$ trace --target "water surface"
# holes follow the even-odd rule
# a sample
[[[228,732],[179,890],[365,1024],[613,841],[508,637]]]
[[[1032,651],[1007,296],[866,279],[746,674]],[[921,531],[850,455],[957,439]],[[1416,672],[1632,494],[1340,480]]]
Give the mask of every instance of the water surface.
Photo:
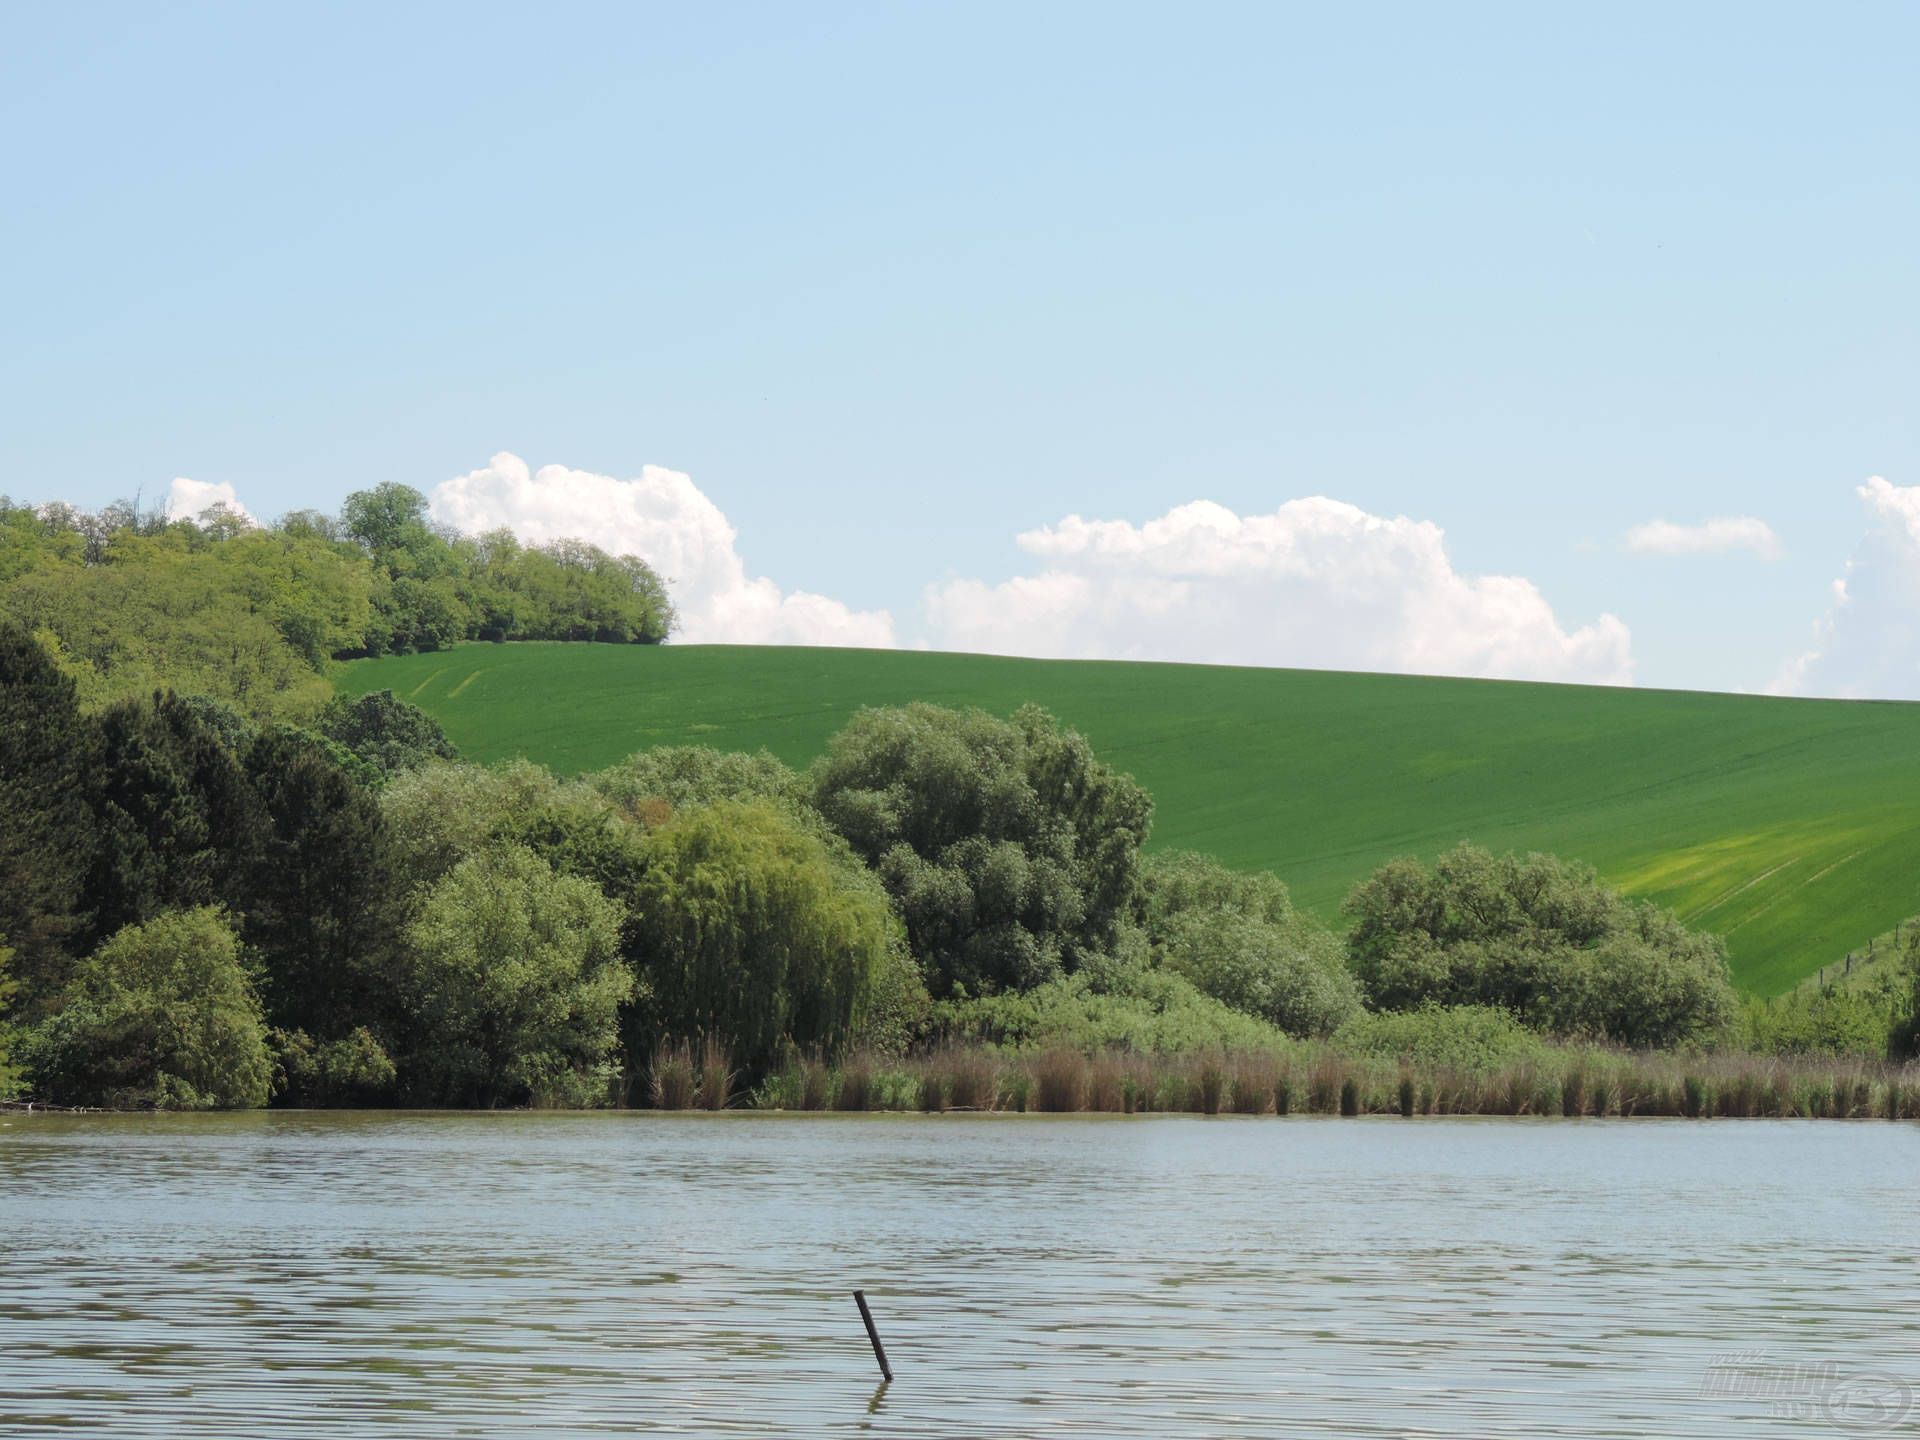
[[[1802,1436],[1913,1428],[1903,1385],[1920,1385],[1920,1127],[1881,1123],[901,1116],[264,1114],[212,1117],[0,1117],[0,1433],[130,1436],[557,1436],[618,1434],[958,1436]],[[899,1378],[882,1388],[849,1291],[866,1289]]]

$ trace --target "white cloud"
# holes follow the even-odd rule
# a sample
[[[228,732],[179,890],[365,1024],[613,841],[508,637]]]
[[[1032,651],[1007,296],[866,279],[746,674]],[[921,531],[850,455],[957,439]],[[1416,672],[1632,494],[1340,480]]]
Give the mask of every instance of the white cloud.
[[[1848,698],[1920,699],[1920,486],[1899,487],[1876,475],[1855,490],[1868,511],[1869,529],[1845,567],[1845,574],[1833,582],[1830,607],[1813,625],[1813,646],[1785,663],[1770,688],[1775,693],[1821,695]]]
[[[1461,575],[1451,567],[1441,529],[1432,523],[1374,516],[1350,504],[1317,497],[1290,501],[1270,514],[1241,516],[1211,501],[1188,503],[1142,525],[1069,516],[1057,525],[1018,536],[1019,547],[1044,562],[1041,572],[996,584],[962,579],[929,587],[926,606],[936,646],[1038,656],[1130,658],[1354,669],[1626,684],[1633,674],[1629,631],[1611,614],[1569,633],[1536,587],[1523,577]]]
[[[216,504],[225,506],[251,521],[255,518],[240,503],[231,482],[204,482],[182,477],[171,480],[166,505],[166,515],[169,520],[194,519]]]
[[[429,496],[433,518],[470,534],[505,526],[530,544],[570,537],[643,558],[666,580],[680,619],[676,637],[685,642],[889,646],[894,643],[892,619],[886,611],[854,611],[839,601],[803,591],[783,592],[770,578],[750,578],[735,547],[738,535],[719,508],[683,473],[649,465],[628,481],[551,464],[533,472],[521,458],[503,451],[485,467],[438,485]]]
[[[1778,559],[1783,552],[1783,545],[1766,521],[1750,516],[1713,518],[1696,525],[1682,525],[1658,519],[1633,527],[1627,534],[1627,547],[1635,552],[1673,556],[1714,553],[1746,548],[1765,560]]]

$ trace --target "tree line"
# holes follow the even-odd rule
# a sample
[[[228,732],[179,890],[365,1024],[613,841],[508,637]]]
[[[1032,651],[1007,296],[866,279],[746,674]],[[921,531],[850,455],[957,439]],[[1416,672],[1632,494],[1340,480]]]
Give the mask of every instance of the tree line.
[[[573,539],[527,547],[504,530],[466,537],[431,522],[425,496],[401,484],[384,484],[348,495],[338,517],[301,509],[263,527],[223,504],[192,518],[169,520],[126,501],[88,512],[60,503],[31,507],[0,499],[0,612],[38,635],[73,679],[87,709],[166,688],[219,700],[253,720],[310,719],[332,696],[326,672],[332,659],[444,648],[463,640],[556,640],[657,644],[671,633],[675,616],[663,581],[644,561]]]
[[[490,767],[461,762],[430,717],[387,694],[327,702],[298,724],[164,689],[89,707],[72,672],[25,626],[0,620],[0,936],[11,952],[12,1065],[37,1097],[67,1103],[205,1106],[292,1104],[591,1105],[636,1098],[663,1044],[723,1036],[745,1086],[806,1055],[897,1054],[954,1036],[1007,1043],[1053,1034],[1155,1050],[1335,1035],[1369,1013],[1501,1013],[1538,1032],[1644,1047],[1710,1043],[1728,1036],[1738,1016],[1723,944],[1649,905],[1622,900],[1580,864],[1460,847],[1431,865],[1394,861],[1354,890],[1345,937],[1297,910],[1277,876],[1236,872],[1201,854],[1148,852],[1151,797],[1037,706],[1005,718],[920,704],[859,712],[805,772],[772,758],[684,746],[644,751],[605,770],[566,779],[525,761]]]

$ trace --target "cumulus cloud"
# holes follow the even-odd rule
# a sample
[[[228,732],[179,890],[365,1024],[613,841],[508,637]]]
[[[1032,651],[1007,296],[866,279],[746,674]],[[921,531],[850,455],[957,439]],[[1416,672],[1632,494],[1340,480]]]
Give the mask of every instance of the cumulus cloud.
[[[1830,607],[1814,624],[1812,646],[1784,664],[1771,687],[1774,692],[1852,698],[1920,699],[1920,486],[1899,487],[1876,475],[1855,490],[1867,510],[1868,528],[1841,577],[1832,582]]]
[[[1440,527],[1428,522],[1375,516],[1349,504],[1317,497],[1286,502],[1271,514],[1243,516],[1206,500],[1182,505],[1144,524],[1073,517],[1018,537],[1019,546],[1042,563],[1039,572],[995,584],[963,579],[929,587],[926,604],[934,642],[939,647],[1038,656],[1182,660],[1626,684],[1632,679],[1629,629],[1610,613],[1575,631],[1563,628],[1537,587],[1524,577],[1462,575],[1451,566]]]
[[[166,504],[166,515],[169,520],[194,519],[216,505],[223,505],[251,521],[254,517],[240,504],[233,486],[228,482],[212,483],[181,477],[171,481]]]
[[[857,611],[834,599],[802,591],[785,591],[766,577],[750,577],[736,548],[737,533],[723,513],[684,473],[646,465],[638,478],[626,480],[551,464],[534,471],[519,457],[503,451],[482,468],[439,484],[429,497],[433,518],[469,533],[505,527],[532,544],[571,536],[644,559],[666,580],[681,621],[676,637],[685,642],[889,646],[894,643],[893,621],[887,611]]]
[[[1745,549],[1767,560],[1778,559],[1783,552],[1783,545],[1766,521],[1750,516],[1712,518],[1695,525],[1682,525],[1659,519],[1633,527],[1627,534],[1628,549],[1640,553],[1676,556],[1713,553]]]

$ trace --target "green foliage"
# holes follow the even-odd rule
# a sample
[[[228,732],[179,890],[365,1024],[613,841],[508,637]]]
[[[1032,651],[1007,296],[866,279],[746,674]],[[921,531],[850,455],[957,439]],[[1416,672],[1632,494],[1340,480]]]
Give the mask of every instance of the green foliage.
[[[319,734],[343,747],[355,759],[359,778],[376,788],[397,775],[437,759],[458,759],[458,754],[437,722],[425,712],[395,697],[391,691],[381,691],[353,698],[337,697],[320,712],[315,727]]]
[[[1689,926],[1726,935],[1740,987],[1775,994],[1920,910],[1920,824],[1902,797],[1920,789],[1920,706],[1307,671],[788,647],[674,646],[611,649],[533,644],[353,663],[339,677],[346,693],[390,688],[436,715],[465,755],[486,762],[527,755],[568,774],[613,764],[641,743],[769,752],[804,769],[858,709],[923,699],[1005,715],[1033,700],[1086,736],[1106,763],[1131,775],[1155,797],[1153,846],[1202,850],[1236,869],[1284,875],[1297,907],[1331,924],[1351,887],[1397,853],[1437,854],[1467,836],[1490,848],[1583,856],[1620,892],[1670,909]]]
[[[340,530],[368,554],[374,565],[373,618],[362,646],[368,654],[442,650],[463,637],[497,641],[537,638],[615,643],[658,643],[668,635],[675,617],[662,582],[645,562],[632,556],[613,556],[584,541],[570,539],[524,548],[505,530],[464,540],[429,523],[425,496],[405,486],[389,483],[351,494],[343,505]]]
[[[1029,988],[1073,966],[1083,954],[1111,945],[1137,885],[1138,849],[1150,825],[1151,801],[1136,784],[1096,760],[1085,740],[1031,705],[1004,722],[981,711],[955,711],[918,703],[901,709],[862,711],[832,742],[812,773],[815,807],[882,879],[905,921],[909,942],[938,993]]]
[[[474,764],[449,764],[426,767],[402,774],[380,792],[379,800],[389,844],[389,862],[401,894],[416,894],[439,879],[461,861],[484,850],[518,818],[543,807],[559,788],[552,774],[532,763],[520,761],[490,768]]]
[[[299,732],[277,726],[258,735],[246,754],[245,767],[261,815],[257,841],[248,847],[243,885],[237,890],[245,907],[245,939],[266,961],[265,993],[268,1013],[277,1028],[307,1031],[323,1041],[333,1041],[365,1023],[385,1023],[390,1009],[388,973],[397,914],[397,893],[378,801],[333,761],[324,744]]]
[[[1328,1034],[1359,1009],[1358,991],[1336,940],[1321,926],[1294,911],[1283,883],[1272,875],[1235,873],[1211,858],[1187,852],[1165,852],[1146,861],[1142,878],[1142,913],[1145,933],[1160,966],[1189,978],[1203,993],[1300,1037]]]
[[[1894,1038],[1903,1014],[1898,991],[1873,990],[1851,991],[1802,988],[1778,997],[1749,997],[1741,1007],[1739,1033],[1744,1048],[1770,1055],[1852,1055],[1881,1057],[1898,1046]]]
[[[261,1010],[241,961],[238,941],[226,916],[214,906],[162,914],[144,925],[127,926],[78,967],[63,1010],[38,1026],[28,1050],[37,1093],[60,1103],[188,1109],[252,1107],[266,1104],[272,1071]]]
[[[808,790],[804,778],[763,749],[755,754],[732,753],[694,744],[642,750],[586,778],[589,784],[632,817],[648,825],[662,824],[678,812],[725,801],[767,801],[798,814],[808,804]]]
[[[647,565],[633,556],[614,556],[579,540],[563,540],[524,549],[505,531],[481,537],[473,547],[468,590],[477,612],[475,638],[494,640],[550,639],[625,644],[653,644],[667,638],[675,616],[663,583]]]
[[[663,1037],[717,1032],[733,1041],[736,1059],[750,1076],[764,1073],[785,1046],[831,1049],[840,1045],[878,1009],[899,1006],[912,980],[888,971],[900,965],[896,929],[883,892],[871,879],[839,863],[825,840],[771,804],[727,802],[687,812],[646,836],[645,869],[635,891],[636,926],[648,1003],[636,1009],[628,1047],[636,1057]]]
[[[937,1001],[932,1009],[931,1026],[956,1040],[997,1044],[1018,1049],[1070,1048],[1088,1054],[1111,1048],[1146,1053],[1178,1053],[1227,1048],[1262,1049],[1284,1044],[1287,1037],[1275,1027],[1206,996],[1182,976],[1159,971],[1137,971],[1116,988],[1097,989],[1087,974],[1068,975],[1021,993]]]
[[[166,909],[190,909],[239,899],[245,874],[261,838],[263,816],[249,778],[204,707],[168,692],[112,704],[98,715],[96,725],[98,851],[88,887],[100,934],[148,919]]]
[[[1428,1069],[1448,1068],[1466,1071],[1488,1071],[1546,1055],[1546,1042],[1505,1010],[1487,1006],[1467,1005],[1450,1007],[1430,1006],[1399,1012],[1364,1012],[1353,1015],[1334,1032],[1330,1045],[1342,1054],[1404,1060]]]
[[[559,874],[524,847],[502,847],[462,860],[431,888],[410,925],[399,971],[409,1042],[401,1071],[404,1090],[416,1101],[489,1106],[520,1104],[589,1105],[604,1102],[614,1077],[619,1008],[632,995],[633,978],[618,956],[622,909],[585,880]]]
[[[588,782],[562,782],[543,768],[523,761],[490,768],[468,764],[438,764],[403,774],[380,793],[390,865],[400,894],[415,893],[437,880],[461,860],[502,842],[531,848],[558,871],[591,880],[612,898],[625,899],[640,870],[640,828]]]
[[[87,710],[168,688],[227,702],[254,720],[310,720],[328,700],[330,660],[344,655],[442,650],[466,638],[546,638],[657,643],[670,631],[674,615],[662,582],[643,561],[568,539],[525,550],[503,534],[469,541],[428,523],[424,496],[403,486],[384,485],[349,496],[341,522],[301,511],[266,529],[218,506],[194,520],[166,521],[121,502],[93,514],[57,504],[29,510],[0,498],[0,615],[47,636]]]
[[[274,1091],[289,1104],[306,1107],[365,1106],[390,1101],[397,1079],[397,1069],[382,1043],[365,1026],[358,1026],[337,1040],[317,1045],[304,1031],[271,1030],[268,1040],[279,1068]]]
[[[1392,861],[1355,889],[1346,908],[1354,923],[1347,948],[1370,1006],[1391,1011],[1430,1005],[1486,1005],[1504,1008],[1534,1028],[1557,1033],[1590,1035],[1638,1046],[1667,1046],[1721,1036],[1732,1018],[1735,1003],[1723,943],[1716,937],[1689,931],[1667,912],[1620,899],[1586,866],[1543,855],[1499,856],[1464,843],[1427,868],[1412,860]]]
[[[67,980],[71,950],[90,920],[83,887],[94,858],[96,833],[91,799],[97,774],[96,735],[80,714],[73,683],[24,629],[0,618],[0,933],[10,937],[17,951],[15,974],[25,988],[24,1006],[29,1016],[42,1013]]]
[[[257,718],[308,716],[327,700],[328,686],[309,656],[328,630],[324,619],[293,625],[297,640],[275,623],[274,615],[299,603],[286,594],[270,607],[256,608],[248,590],[277,583],[244,567],[226,565],[213,553],[190,549],[170,535],[132,536],[114,545],[106,563],[90,565],[47,560],[0,588],[0,608],[30,629],[56,639],[59,660],[76,681],[83,706],[91,709],[165,688],[218,698]],[[292,585],[292,557],[278,580]]]

